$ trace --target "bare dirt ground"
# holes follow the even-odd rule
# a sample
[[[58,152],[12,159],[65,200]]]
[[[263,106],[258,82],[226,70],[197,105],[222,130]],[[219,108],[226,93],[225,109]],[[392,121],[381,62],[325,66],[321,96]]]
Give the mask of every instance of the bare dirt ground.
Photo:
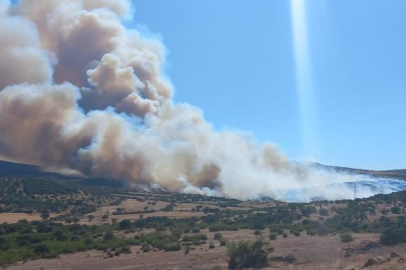
[[[86,270],[125,269],[148,270],[186,269],[207,270],[227,269],[227,254],[226,247],[220,247],[218,242],[214,241],[216,248],[209,249],[208,244],[197,247],[185,256],[183,251],[173,252],[154,251],[146,253],[140,252],[140,247],[132,247],[132,254],[107,259],[105,253],[94,251],[61,256],[56,259],[30,261],[23,264],[19,264],[8,268],[14,270],[20,270],[25,269],[29,270],[40,269],[46,270],[57,269],[65,270],[70,269]],[[290,269],[307,270],[340,270],[361,269],[368,259],[381,257],[383,262],[366,269],[377,270],[391,269],[396,270],[406,269],[406,263],[397,259],[385,261],[393,251],[406,258],[406,245],[401,245],[394,247],[380,247],[365,251],[360,254],[354,253],[349,258],[344,258],[346,245],[341,243],[338,236],[309,236],[305,235],[298,237],[291,235],[287,238],[281,238],[271,242],[276,251],[268,257],[284,256],[291,254],[296,258],[297,262],[289,264],[284,262],[270,262],[268,269],[275,269],[286,270]],[[255,235],[251,231],[243,230],[235,232],[222,232],[223,236],[230,241],[246,239],[254,239]],[[351,246],[355,252],[363,246],[364,241],[376,241],[379,236],[375,234],[355,234],[355,241]],[[209,241],[213,239],[213,233],[207,233]]]
[[[102,224],[107,223],[112,223],[112,220],[115,219],[119,222],[125,219],[133,221],[138,219],[142,216],[143,218],[152,217],[184,218],[189,217],[199,217],[205,215],[204,213],[200,212],[191,212],[190,210],[198,205],[197,204],[187,203],[180,204],[175,207],[173,211],[160,211],[170,203],[159,201],[155,202],[155,205],[149,204],[148,205],[148,201],[141,202],[135,199],[128,199],[117,205],[111,205],[103,206],[96,211],[88,214],[85,218],[81,219],[81,224],[94,225]],[[153,210],[157,212],[149,213],[132,214],[134,213],[127,214],[113,215],[117,208],[121,208],[125,211],[135,212],[136,211],[143,211],[146,206],[148,210]],[[92,214],[94,218],[90,223],[87,217]],[[103,215],[108,215],[108,218],[104,220],[100,220]]]
[[[5,222],[11,224],[16,223],[20,220],[34,221],[42,219],[40,214],[38,213],[31,214],[19,213],[1,213],[0,216],[0,224]],[[52,214],[49,216],[54,217],[58,215]]]

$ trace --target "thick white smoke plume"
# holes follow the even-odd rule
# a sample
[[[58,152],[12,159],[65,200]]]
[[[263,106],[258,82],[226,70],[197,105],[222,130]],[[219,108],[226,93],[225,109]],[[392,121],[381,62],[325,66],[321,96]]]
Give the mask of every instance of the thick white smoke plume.
[[[7,0],[0,0],[0,155],[9,160],[40,165],[47,168],[76,170],[86,176],[101,177],[124,180],[128,185],[148,188],[152,186],[174,191],[230,196],[243,199],[264,195],[283,199],[285,195],[280,190],[344,181],[340,175],[317,171],[290,164],[274,145],[269,143],[260,144],[246,134],[233,132],[217,132],[204,119],[202,113],[198,108],[185,104],[175,104],[172,99],[172,85],[162,72],[165,59],[165,49],[159,40],[144,37],[139,31],[126,29],[121,21],[132,13],[130,2],[126,0],[21,0],[14,6]]]

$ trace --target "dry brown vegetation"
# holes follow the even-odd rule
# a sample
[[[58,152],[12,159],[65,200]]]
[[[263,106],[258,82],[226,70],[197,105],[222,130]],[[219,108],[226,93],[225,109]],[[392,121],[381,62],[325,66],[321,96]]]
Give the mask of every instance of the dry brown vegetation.
[[[193,250],[186,256],[183,251],[171,252],[156,251],[145,253],[141,252],[139,247],[132,247],[132,254],[106,259],[105,253],[94,251],[61,256],[57,259],[31,261],[26,263],[13,266],[9,268],[14,270],[27,269],[82,269],[87,270],[122,269],[159,270],[168,269],[199,269],[203,270],[222,269],[227,269],[228,260],[226,247],[220,247],[216,242],[216,248],[210,250],[207,243]],[[361,269],[368,259],[377,257],[388,258],[393,251],[402,256],[406,256],[406,245],[401,245],[394,247],[381,247],[367,251],[363,254],[358,254],[345,258],[346,245],[340,242],[338,236],[329,236],[325,237],[311,236],[295,237],[289,234],[289,237],[271,241],[276,250],[269,257],[276,257],[291,254],[298,260],[294,263],[276,262],[271,261],[269,267],[263,269],[291,269],[310,270]],[[373,270],[391,269],[395,270],[406,269],[406,264],[397,260],[393,260],[367,268]],[[243,230],[236,232],[226,232],[222,233],[225,238],[232,240],[254,239],[255,237],[250,230]],[[379,237],[375,234],[357,234],[353,249],[355,251],[364,247],[363,242],[368,241],[376,241]],[[209,240],[213,238],[213,233],[207,233]]]
[[[405,217],[404,195],[374,198],[356,201],[316,202],[308,204],[291,204],[273,201],[240,201],[192,195],[140,192],[124,192],[115,188],[104,190],[88,190],[82,186],[63,194],[46,192],[55,188],[51,186],[44,188],[39,185],[33,187],[39,192],[34,194],[26,193],[24,182],[19,179],[13,194],[9,192],[9,185],[3,194],[14,199],[13,203],[0,205],[7,211],[0,214],[0,222],[14,223],[22,219],[29,221],[41,220],[41,208],[58,203],[64,207],[50,213],[51,222],[66,225],[73,223],[90,226],[106,224],[106,230],[113,230],[115,236],[133,240],[138,236],[162,230],[166,235],[170,235],[173,229],[168,224],[159,228],[165,222],[179,220],[189,225],[187,231],[182,231],[180,239],[173,241],[183,245],[181,250],[166,252],[155,247],[149,252],[142,252],[142,245],[131,246],[131,254],[122,253],[116,256],[111,256],[111,250],[100,251],[92,250],[70,254],[59,253],[57,258],[28,261],[15,264],[9,269],[84,269],[88,270],[119,269],[197,269],[206,270],[227,269],[228,263],[227,246],[220,246],[220,241],[214,238],[217,231],[209,226],[218,224],[225,225],[218,230],[227,243],[245,240],[254,240],[261,237],[274,248],[274,252],[268,255],[269,265],[267,269],[340,270],[361,269],[370,258],[378,262],[367,268],[372,270],[395,269],[406,269],[403,257],[406,257],[406,245],[402,244],[390,247],[379,244],[380,236],[379,229],[369,225],[379,225],[382,220],[394,222],[399,218]],[[208,239],[197,244],[191,244],[189,253],[185,255],[185,244],[181,237],[196,235],[192,229],[197,227],[200,234],[206,235]],[[348,250],[346,244],[341,242],[339,232],[350,229],[355,241]],[[147,220],[152,217],[163,217],[161,225],[158,219],[143,227],[137,227],[136,222],[142,219]],[[130,227],[125,229],[119,228],[120,221],[130,220]],[[32,213],[16,212],[12,211],[27,211],[30,202],[35,203],[37,208],[32,208]],[[330,220],[327,231],[316,229]],[[271,233],[278,233],[276,240],[268,240]],[[319,224],[315,227],[308,226],[304,222],[313,222]],[[18,205],[18,199],[27,201],[22,207]],[[393,251],[401,257],[389,259]],[[287,262],[284,258],[289,255],[296,260]],[[350,223],[340,223],[344,218]],[[55,190],[64,190],[58,186]]]

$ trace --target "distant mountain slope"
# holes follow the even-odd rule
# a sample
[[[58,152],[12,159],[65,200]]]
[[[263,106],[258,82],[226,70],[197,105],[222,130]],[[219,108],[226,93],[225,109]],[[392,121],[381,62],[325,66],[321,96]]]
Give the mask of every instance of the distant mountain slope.
[[[5,161],[0,160],[0,176],[21,176],[19,177],[28,176],[34,176],[51,177],[55,177],[53,178],[64,180],[73,178],[73,177],[59,173],[43,171],[40,166],[17,163]]]
[[[335,166],[330,166],[317,163],[314,163],[312,166],[339,172],[354,174],[362,174],[369,175],[377,177],[392,178],[398,179],[406,181],[406,169],[390,170],[385,170],[381,171],[377,170],[368,170],[352,168]]]
[[[95,186],[118,187],[122,187],[123,185],[121,181],[111,179],[99,178],[88,178],[72,176],[64,175],[59,173],[51,172],[44,172],[39,166],[23,164],[4,161],[0,161],[0,182],[2,177],[13,176],[23,179],[40,180],[47,180],[69,181],[69,183],[74,183],[89,186]]]
[[[23,164],[4,161],[0,161],[0,176],[15,176],[34,175],[51,176],[62,179],[67,179],[71,178],[71,177],[56,173],[42,171],[39,166]],[[406,181],[406,169],[392,170],[379,171],[373,170],[367,170],[352,168],[335,166],[331,166],[325,165],[318,163],[312,163],[312,167],[330,170],[338,172],[348,173],[353,174],[363,174],[378,177],[391,178],[398,179]],[[109,182],[113,180],[102,179],[97,179],[100,180]],[[87,179],[86,178],[87,182],[91,182],[91,179]]]
[[[15,163],[4,161],[0,161],[0,174],[1,176],[8,175],[20,175],[18,176],[24,175],[28,175],[39,174],[43,173],[40,167],[38,166],[30,165]]]
[[[402,169],[398,170],[388,170],[382,172],[397,174],[404,175],[406,175],[406,169]]]

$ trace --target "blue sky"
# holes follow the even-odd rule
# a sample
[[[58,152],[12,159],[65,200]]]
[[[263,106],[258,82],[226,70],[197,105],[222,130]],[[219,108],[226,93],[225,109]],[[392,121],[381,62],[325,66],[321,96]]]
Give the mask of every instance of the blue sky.
[[[296,71],[290,0],[209,0],[201,1],[179,0],[134,0],[136,11],[134,23],[145,25],[153,32],[161,34],[164,42],[169,51],[167,72],[176,88],[175,101],[191,103],[204,111],[206,119],[218,129],[229,128],[250,131],[261,141],[269,140],[279,145],[283,152],[291,159],[313,159],[326,164],[375,169],[406,168],[406,15],[406,0],[321,0],[305,2],[308,44],[309,72],[312,76],[313,110],[310,147],[306,149],[303,137],[304,129],[297,89],[298,76]]]

